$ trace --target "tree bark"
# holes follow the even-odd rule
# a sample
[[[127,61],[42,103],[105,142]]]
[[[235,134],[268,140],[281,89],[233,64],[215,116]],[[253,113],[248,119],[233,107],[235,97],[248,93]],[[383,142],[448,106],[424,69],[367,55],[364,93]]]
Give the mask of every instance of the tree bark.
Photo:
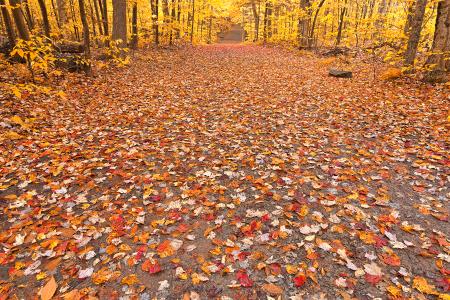
[[[137,2],[136,0],[133,4],[132,11],[132,28],[131,47],[133,49],[137,49],[138,43],[138,27],[137,23],[138,19],[138,9]]]
[[[102,19],[104,28],[104,34],[105,36],[109,36],[109,26],[108,15],[108,11],[107,0],[99,0],[99,4],[101,4],[102,15]]]
[[[407,49],[405,53],[405,58],[404,63],[406,66],[410,66],[414,64],[414,63],[422,29],[422,25],[424,17],[427,0],[417,0],[414,14],[408,41]]]
[[[61,26],[63,26],[67,24],[67,15],[66,10],[67,12],[66,4],[66,0],[58,0],[56,1],[57,5],[58,15]]]
[[[17,30],[19,34],[19,37],[24,40],[30,40],[30,35],[24,19],[24,18],[20,5],[20,1],[18,0],[10,0],[10,4],[15,7],[12,8],[12,13]]]
[[[256,42],[259,40],[259,29],[260,19],[259,12],[258,12],[255,0],[251,0],[251,4],[254,20],[255,31],[254,34],[255,34],[254,39],[253,41]]]
[[[152,0],[152,12],[153,28],[155,39],[155,44],[158,45],[159,45],[159,26],[158,22],[159,16],[159,0]]]
[[[309,41],[308,46],[311,48],[314,40],[314,35],[315,27],[318,15],[321,8],[324,4],[326,0],[321,0],[321,1],[318,6],[316,11],[315,12],[309,36]]]
[[[24,6],[25,13],[24,18],[25,16],[26,22],[28,25],[29,30],[32,31],[34,28],[34,21],[30,8],[30,4],[29,6],[28,0],[23,0],[21,1],[23,8]]]
[[[99,11],[99,2],[98,4],[97,0],[93,0],[94,4],[94,8],[97,22],[98,30],[99,28],[100,35],[103,35],[103,28]]]
[[[38,3],[41,11],[43,23],[45,37],[50,38],[50,32],[51,30],[49,21],[48,16],[47,8],[44,0],[38,0]]]
[[[112,40],[121,40],[120,47],[127,47],[127,5],[126,0],[112,0],[113,8],[113,23],[112,36]]]
[[[432,55],[428,58],[427,63],[431,69],[425,76],[424,80],[430,82],[446,82],[448,79],[448,72],[450,72],[450,0],[445,0],[438,3],[437,16],[435,26],[435,31],[432,48]]]
[[[195,17],[195,0],[192,0],[192,9],[191,18],[192,16],[191,25],[191,37],[190,35],[191,45],[193,42],[194,33]]]
[[[86,64],[85,72],[89,74],[91,73],[90,54],[90,39],[89,26],[85,10],[84,0],[78,0],[79,5],[80,17],[82,22],[83,30],[83,39],[84,53],[87,65]]]
[[[301,0],[300,3],[300,9],[301,9],[303,14],[304,14],[298,21],[298,36],[299,48],[305,48],[309,46],[309,42],[310,24],[311,14],[310,10],[311,6],[310,0]]]
[[[15,43],[16,38],[13,26],[11,17],[8,9],[6,6],[5,0],[0,0],[0,7],[2,15],[3,20],[5,24],[5,26],[10,44],[14,47]]]

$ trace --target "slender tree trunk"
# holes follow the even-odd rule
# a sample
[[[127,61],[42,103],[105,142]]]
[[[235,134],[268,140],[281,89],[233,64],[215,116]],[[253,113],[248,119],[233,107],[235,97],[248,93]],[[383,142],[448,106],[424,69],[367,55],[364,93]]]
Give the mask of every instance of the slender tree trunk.
[[[191,19],[192,17],[191,24],[191,33],[190,38],[192,44],[193,42],[194,33],[195,17],[195,0],[192,0],[192,8]]]
[[[69,5],[71,12],[72,23],[73,25],[75,37],[78,40],[76,41],[80,41],[80,35],[78,25],[78,21],[77,23],[75,11],[74,4],[73,0],[69,0]]]
[[[343,8],[342,8],[339,19],[338,32],[336,39],[336,47],[339,46],[342,38],[342,32],[344,21],[345,16],[347,8],[346,3],[347,5],[347,1],[346,1]]]
[[[94,13],[93,5],[91,0],[87,0],[89,4],[89,9],[91,20],[94,39],[97,35],[96,30],[96,19]]]
[[[99,5],[101,2],[102,10],[102,17],[104,28],[104,34],[105,36],[109,36],[109,26],[108,15],[108,11],[107,0],[99,0]]]
[[[449,79],[448,74],[450,71],[450,0],[445,0],[438,3],[437,14],[435,26],[435,32],[431,51],[432,55],[428,58],[427,63],[431,69],[425,76],[424,80],[430,82],[445,82]]]
[[[30,35],[24,19],[24,18],[20,5],[20,1],[18,0],[10,0],[10,4],[13,6],[12,11],[13,18],[20,38],[24,40],[30,40]]]
[[[67,15],[66,0],[59,0],[55,1],[57,2],[58,15],[61,26],[63,26],[67,24]]]
[[[93,0],[94,4],[94,8],[97,22],[98,30],[99,28],[100,35],[103,35],[103,28],[99,11],[99,2],[98,4],[97,0]]]
[[[59,14],[58,16],[57,9],[55,3],[55,1],[53,0],[51,0],[51,2],[53,13],[55,16],[56,21],[57,25],[58,28],[61,29],[61,24],[59,18]]]
[[[14,47],[16,38],[15,34],[11,17],[8,9],[6,6],[5,0],[0,0],[0,8],[7,33],[9,41],[12,47],[13,45]]]
[[[155,44],[158,45],[159,45],[159,26],[158,22],[159,18],[159,0],[154,0],[152,7],[152,11],[153,27],[155,39]]]
[[[38,3],[41,11],[43,22],[44,32],[46,37],[49,38],[50,38],[50,32],[51,30],[49,21],[48,16],[48,14],[45,2],[44,0],[38,0]]]
[[[87,63],[85,70],[86,73],[89,74],[91,73],[90,54],[90,39],[89,26],[85,10],[84,0],[78,0],[79,5],[80,17],[82,22],[83,32],[83,42],[85,58]]]
[[[422,27],[425,11],[427,0],[417,0],[415,10],[408,41],[407,49],[405,53],[405,59],[404,63],[406,66],[410,66],[414,64],[415,59],[417,50],[419,44]]]
[[[308,46],[311,48],[314,40],[314,33],[317,19],[319,12],[321,8],[324,4],[326,0],[321,0],[321,1],[318,6],[315,12],[313,20],[311,27],[311,30],[309,36],[309,42]]]
[[[414,0],[411,0],[408,6],[406,24],[405,22],[404,32],[405,36],[409,34],[411,28],[412,20],[413,22],[414,4]]]
[[[137,49],[138,43],[138,27],[137,23],[138,19],[138,9],[137,2],[136,0],[133,4],[132,11],[132,28],[131,47],[133,49]]]
[[[171,3],[171,18],[170,35],[170,42],[171,46],[173,44],[174,26],[176,19],[176,5],[175,0],[172,0]]]
[[[22,0],[22,2],[21,2],[25,12],[25,14],[24,16],[26,20],[26,22],[30,31],[32,31],[34,28],[34,21],[33,16],[30,9],[30,4],[29,6],[28,0]]]
[[[257,9],[255,0],[251,0],[251,5],[253,14],[255,30],[254,31],[254,42],[257,42],[259,38],[259,28],[260,18],[259,13]]]
[[[310,8],[311,8],[311,4],[309,0],[301,0],[300,3],[300,8],[303,14],[301,18],[299,18],[298,23],[298,34],[299,48],[304,48],[309,46],[310,22],[311,17],[311,13]]]
[[[113,21],[112,36],[112,40],[121,40],[120,47],[127,47],[127,5],[126,0],[112,0],[113,8]]]

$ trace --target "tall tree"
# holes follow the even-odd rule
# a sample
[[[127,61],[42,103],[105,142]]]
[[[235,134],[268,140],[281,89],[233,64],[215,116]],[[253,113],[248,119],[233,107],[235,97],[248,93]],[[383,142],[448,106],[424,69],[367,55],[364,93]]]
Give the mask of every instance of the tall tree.
[[[13,46],[15,45],[15,40],[16,38],[12,22],[8,8],[6,6],[5,0],[0,0],[0,8],[7,33],[10,44]]]
[[[12,11],[12,13],[17,30],[19,34],[19,37],[24,40],[30,40],[30,35],[27,27],[25,21],[21,8],[21,5],[20,0],[10,0],[10,4],[13,6]]]
[[[57,8],[59,21],[62,27],[63,26],[67,24],[67,13],[66,0],[57,0],[56,2],[57,4]]]
[[[151,0],[152,20],[153,30],[154,36],[154,40],[156,45],[159,45],[159,22],[158,24],[159,18],[159,0]]]
[[[416,55],[422,29],[422,25],[424,17],[426,5],[427,5],[427,0],[417,0],[415,7],[415,11],[411,25],[411,29],[409,35],[407,47],[405,54],[404,64],[407,66],[413,65]]]
[[[104,27],[104,34],[105,36],[109,36],[109,26],[108,15],[108,11],[107,0],[99,0],[99,4],[101,5],[102,17],[102,19]]]
[[[127,46],[127,4],[126,0],[112,0],[113,10],[113,17],[112,40],[121,40],[120,44],[123,48]]]
[[[257,10],[256,0],[251,0],[251,5],[253,16],[255,29],[254,30],[254,42],[258,41],[259,37],[259,32],[260,18],[258,8]]]
[[[50,24],[48,16],[47,8],[44,0],[38,0],[38,3],[41,11],[43,23],[44,31],[46,37],[49,38],[50,38],[50,33],[51,27],[50,29]]]
[[[137,23],[138,19],[138,7],[137,0],[133,2],[132,13],[132,31],[131,44],[131,48],[136,49],[138,45],[138,27]]]
[[[299,47],[301,48],[308,47],[309,45],[310,22],[311,16],[311,5],[310,0],[300,0],[300,14],[301,14],[298,21],[298,35]]]
[[[450,0],[445,0],[438,3],[437,14],[435,26],[435,31],[432,48],[432,53],[427,62],[431,69],[426,75],[424,79],[431,82],[444,82],[448,80],[448,72],[450,72]]]
[[[80,17],[82,22],[83,32],[83,41],[84,53],[86,61],[86,64],[85,71],[90,74],[91,70],[90,57],[90,39],[89,26],[86,15],[85,8],[84,0],[78,0],[79,5]]]

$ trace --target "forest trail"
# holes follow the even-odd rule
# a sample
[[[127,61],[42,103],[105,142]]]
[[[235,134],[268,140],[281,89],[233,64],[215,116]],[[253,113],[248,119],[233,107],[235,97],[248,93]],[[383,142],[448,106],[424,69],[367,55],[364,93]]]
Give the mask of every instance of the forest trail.
[[[413,82],[372,80],[372,69],[362,63],[353,69],[355,76],[350,80],[327,77],[327,67],[320,58],[280,49],[237,45],[215,45],[174,51],[137,52],[131,66],[113,71],[100,71],[91,79],[78,75],[60,79],[59,86],[66,92],[66,99],[47,97],[6,102],[2,110],[5,116],[37,114],[32,129],[1,126],[0,131],[15,130],[23,137],[1,144],[0,206],[3,211],[0,217],[0,281],[2,292],[30,298],[53,276],[57,283],[56,295],[95,295],[103,300],[125,295],[139,295],[142,299],[157,298],[179,299],[188,292],[194,300],[197,292],[202,299],[226,296],[242,299],[263,299],[265,294],[295,296],[299,299],[353,297],[361,298],[424,294],[428,297],[445,293],[449,283],[443,277],[448,270],[449,224],[448,211],[450,157],[446,122],[449,97],[448,91]]]

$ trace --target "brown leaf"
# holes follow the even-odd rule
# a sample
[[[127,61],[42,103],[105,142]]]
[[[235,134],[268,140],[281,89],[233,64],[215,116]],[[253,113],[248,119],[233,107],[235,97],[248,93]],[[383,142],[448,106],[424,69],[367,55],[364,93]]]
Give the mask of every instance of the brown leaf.
[[[52,298],[56,291],[58,286],[53,276],[52,276],[48,282],[40,289],[39,294],[41,298],[41,300],[49,300]]]

